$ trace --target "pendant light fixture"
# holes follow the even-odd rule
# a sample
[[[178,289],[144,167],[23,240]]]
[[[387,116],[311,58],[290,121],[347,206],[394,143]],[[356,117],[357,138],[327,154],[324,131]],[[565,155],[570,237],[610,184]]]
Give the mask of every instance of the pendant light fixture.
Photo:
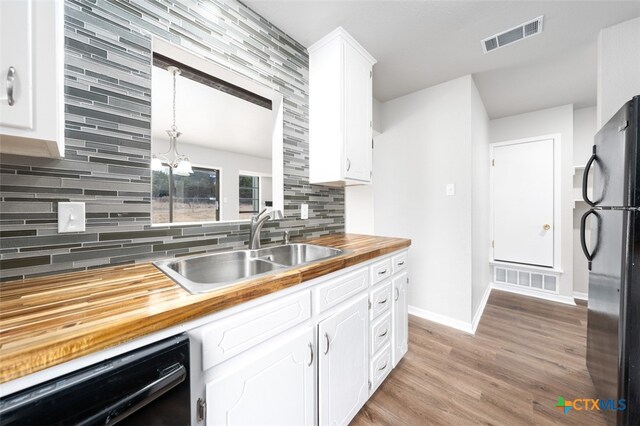
[[[150,168],[154,171],[163,171],[163,163],[167,164],[172,169],[174,174],[181,176],[190,176],[193,172],[189,158],[185,155],[177,153],[177,138],[182,134],[177,130],[176,121],[176,81],[177,77],[181,72],[179,68],[172,66],[166,68],[172,74],[173,80],[173,102],[172,106],[173,122],[170,130],[167,130],[167,134],[169,135],[170,147],[167,152],[153,155]]]

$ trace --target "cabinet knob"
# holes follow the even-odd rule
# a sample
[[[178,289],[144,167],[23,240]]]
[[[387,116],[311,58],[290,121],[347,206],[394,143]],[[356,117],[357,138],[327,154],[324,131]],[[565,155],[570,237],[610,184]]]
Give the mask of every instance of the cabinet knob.
[[[551,225],[549,224],[544,224],[543,227],[544,230],[547,231],[551,229]]]
[[[15,101],[14,98],[14,92],[15,68],[12,66],[10,66],[7,73],[6,80],[6,85],[7,101],[9,106],[13,106]]]

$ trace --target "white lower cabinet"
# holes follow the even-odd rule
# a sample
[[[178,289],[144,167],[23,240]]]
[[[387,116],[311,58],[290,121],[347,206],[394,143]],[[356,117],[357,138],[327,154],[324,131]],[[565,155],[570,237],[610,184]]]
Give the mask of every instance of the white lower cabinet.
[[[393,293],[394,301],[392,311],[394,332],[393,333],[392,356],[393,354],[393,366],[395,367],[408,350],[408,276],[406,272],[398,273],[392,280],[393,286]]]
[[[368,398],[368,331],[369,327],[368,314],[368,294],[362,294],[354,302],[349,304],[319,324],[319,347],[321,352],[319,356],[319,421],[321,425],[340,425],[347,424],[357,413]]]
[[[406,250],[366,262],[357,267],[334,273],[328,278],[302,284],[299,291],[283,291],[282,296],[271,295],[262,303],[251,302],[244,309],[240,306],[213,316],[210,321],[190,331],[191,351],[192,426],[215,425],[345,425],[350,422],[407,351],[408,322]]]
[[[279,344],[266,349],[259,347],[254,349],[252,354],[245,356],[246,362],[237,365],[206,383],[206,425],[213,425],[314,425],[316,417],[315,409],[316,399],[316,358],[313,327],[301,332],[290,332],[291,338]]]

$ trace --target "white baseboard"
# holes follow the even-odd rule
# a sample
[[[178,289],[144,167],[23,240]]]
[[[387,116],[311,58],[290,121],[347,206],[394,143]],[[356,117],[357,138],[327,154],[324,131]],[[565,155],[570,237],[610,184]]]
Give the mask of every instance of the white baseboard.
[[[413,306],[409,305],[408,310],[409,314],[417,316],[424,319],[457,329],[470,334],[474,334],[474,330],[471,323],[470,323],[446,316]]]
[[[483,297],[479,306],[473,318],[472,323],[472,333],[475,334],[480,321],[489,298],[492,288],[491,282],[486,287]]]
[[[585,300],[585,301],[588,300],[588,293],[584,292],[578,292],[574,291],[573,293],[573,297],[574,299]]]
[[[528,288],[493,282],[491,288],[499,290],[528,296],[537,298],[556,302],[576,306],[574,299],[570,296],[566,296],[538,291],[532,290]]]

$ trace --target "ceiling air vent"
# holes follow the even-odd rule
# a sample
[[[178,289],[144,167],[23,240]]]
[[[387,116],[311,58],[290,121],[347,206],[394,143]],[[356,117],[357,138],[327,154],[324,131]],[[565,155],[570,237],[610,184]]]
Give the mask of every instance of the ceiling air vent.
[[[485,39],[481,42],[484,53],[488,53],[489,52],[526,38],[536,35],[542,32],[543,28],[543,16],[540,17],[503,32],[494,35]]]

